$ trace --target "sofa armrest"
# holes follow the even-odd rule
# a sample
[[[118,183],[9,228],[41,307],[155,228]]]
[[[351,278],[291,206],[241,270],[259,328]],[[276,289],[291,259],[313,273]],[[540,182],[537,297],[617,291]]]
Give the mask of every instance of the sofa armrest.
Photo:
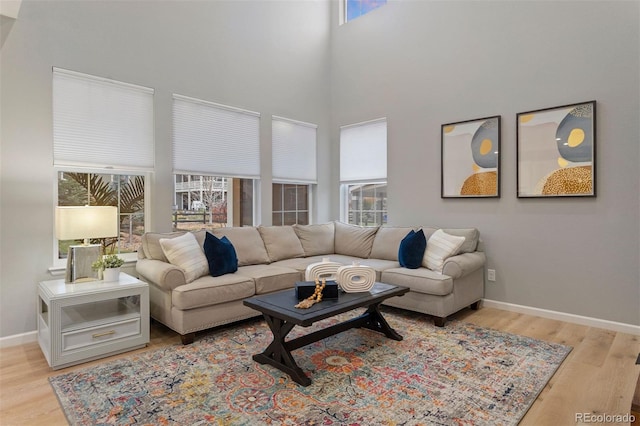
[[[472,253],[465,253],[450,257],[446,259],[443,268],[443,274],[455,278],[463,277],[479,268],[483,267],[486,261],[486,257],[484,252],[477,251]]]
[[[144,278],[149,283],[168,291],[171,291],[177,287],[186,284],[186,281],[184,271],[180,268],[171,264],[159,260],[147,259],[138,259],[136,266],[136,270],[140,276]]]

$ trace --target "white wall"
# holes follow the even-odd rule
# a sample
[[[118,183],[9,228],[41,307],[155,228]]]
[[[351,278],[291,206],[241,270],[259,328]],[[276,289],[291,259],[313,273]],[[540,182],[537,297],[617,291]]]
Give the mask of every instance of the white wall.
[[[325,2],[230,1],[190,2],[90,1],[23,1],[18,17],[8,31],[2,31],[1,74],[0,253],[0,336],[8,336],[35,330],[37,281],[52,278],[47,272],[53,257],[53,195],[55,175],[52,166],[52,117],[51,104],[52,66],[59,67],[155,88],[156,169],[151,204],[154,221],[150,230],[167,231],[171,229],[172,184],[171,129],[171,95],[177,93],[261,112],[261,151],[264,182],[270,183],[271,114],[318,124],[319,181],[318,220],[329,221],[330,193],[327,189],[329,177],[329,71],[329,4]],[[262,184],[262,224],[271,224],[271,184]]]
[[[339,125],[386,116],[388,120],[388,150],[389,222],[402,225],[473,226],[479,228],[487,249],[488,267],[497,270],[497,282],[485,284],[487,299],[631,324],[640,325],[639,223],[640,219],[639,161],[640,109],[640,26],[638,2],[571,2],[486,1],[478,2],[395,1],[339,28],[332,12],[332,138],[337,141]],[[516,199],[516,113],[597,99],[597,198],[562,199]],[[502,115],[501,199],[440,199],[440,124],[491,116]],[[334,177],[339,167],[334,163]]]

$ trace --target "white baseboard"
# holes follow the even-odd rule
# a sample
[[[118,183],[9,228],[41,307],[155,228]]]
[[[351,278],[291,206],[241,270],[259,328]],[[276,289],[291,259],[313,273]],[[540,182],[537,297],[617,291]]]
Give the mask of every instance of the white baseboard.
[[[640,326],[578,315],[543,309],[509,303],[487,299],[483,299],[483,306],[540,317],[558,320],[571,323],[610,330],[633,335],[640,335]]]
[[[31,331],[33,332],[24,333],[0,338],[0,349],[29,343],[36,342],[37,340],[37,331]]]
[[[588,317],[526,306],[487,299],[483,299],[483,306],[508,311],[546,318],[558,320],[571,323],[610,330],[640,336],[640,326]],[[0,338],[0,349],[3,348],[35,342],[37,341],[37,330],[31,332]]]

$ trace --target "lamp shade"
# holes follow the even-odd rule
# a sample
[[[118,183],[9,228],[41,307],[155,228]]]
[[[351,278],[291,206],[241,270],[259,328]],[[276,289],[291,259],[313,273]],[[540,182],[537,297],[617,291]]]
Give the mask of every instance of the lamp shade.
[[[59,240],[70,240],[94,238],[102,238],[118,236],[118,218],[117,207],[107,206],[57,206],[55,213],[55,226],[56,238]]]

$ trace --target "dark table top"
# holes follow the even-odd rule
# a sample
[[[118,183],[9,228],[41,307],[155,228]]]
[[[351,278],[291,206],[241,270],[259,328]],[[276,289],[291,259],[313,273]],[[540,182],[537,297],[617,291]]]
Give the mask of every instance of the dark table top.
[[[307,309],[294,308],[298,301],[295,294],[295,289],[290,289],[256,296],[243,300],[244,304],[265,314],[288,321],[300,326],[310,326],[315,322],[360,307],[367,307],[374,304],[379,303],[388,298],[402,295],[408,292],[409,288],[376,282],[371,290],[367,292],[347,293],[340,291],[339,298],[323,300]]]

